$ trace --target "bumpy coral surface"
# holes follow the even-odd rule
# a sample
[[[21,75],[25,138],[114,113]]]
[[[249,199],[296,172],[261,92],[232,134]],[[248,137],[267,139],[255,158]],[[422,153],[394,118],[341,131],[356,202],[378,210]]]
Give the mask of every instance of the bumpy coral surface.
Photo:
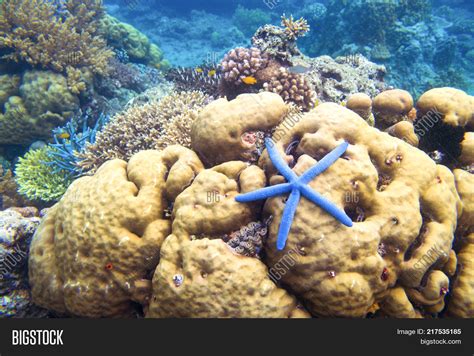
[[[209,98],[200,92],[194,92],[183,92],[179,93],[173,92],[160,100],[147,103],[143,105],[134,105],[113,117],[97,135],[95,143],[87,146],[84,152],[78,154],[79,160],[78,164],[86,172],[93,173],[107,160],[116,158],[127,160],[134,154],[142,150],[162,148],[172,144],[182,144],[190,147],[190,136],[191,126],[198,114]]]
[[[388,90],[381,93],[374,98],[373,105],[373,110],[376,119],[376,123],[378,127],[386,128],[404,120],[408,120],[408,116],[414,105],[413,98],[409,92],[399,89],[394,89],[392,90]]]
[[[416,105],[417,111],[417,118],[415,124],[415,130],[421,138],[420,145],[423,149],[430,152],[437,151],[441,152],[442,156],[441,161],[445,164],[459,168],[465,168],[472,171],[474,166],[474,156],[472,153],[471,133],[474,129],[474,97],[468,95],[464,92],[460,90],[452,88],[435,88],[424,93],[419,99]]]
[[[456,169],[454,173],[456,180],[457,189],[460,195],[463,205],[463,212],[458,223],[459,250],[457,256],[459,268],[452,289],[452,294],[448,308],[448,313],[453,316],[464,318],[474,318],[474,189],[474,175],[462,170]]]
[[[460,205],[452,173],[445,167],[436,165],[426,154],[406,143],[368,126],[366,122],[355,113],[339,105],[325,103],[306,115],[276,143],[278,149],[283,152],[296,173],[300,174],[344,140],[351,143],[345,155],[309,185],[346,211],[355,223],[352,228],[345,227],[325,212],[303,199],[300,203],[294,219],[285,250],[278,252],[275,246],[277,232],[286,198],[279,197],[266,200],[265,213],[273,217],[266,246],[268,267],[274,265],[290,251],[298,251],[300,256],[293,267],[282,276],[282,282],[289,286],[305,303],[311,312],[315,315],[357,317],[364,316],[373,309],[374,303],[387,302],[393,310],[408,310],[407,299],[413,306],[424,305],[437,312],[442,309],[449,282],[448,278],[441,270],[448,260]],[[397,283],[404,290],[400,293],[406,307],[397,307],[384,298]],[[273,185],[281,181],[265,153],[260,162]]]
[[[18,92],[8,98],[5,103],[3,113],[0,113],[0,144],[29,144],[38,139],[49,139],[51,134],[51,130],[58,126],[63,126],[66,120],[70,119],[79,108],[79,97],[70,91],[68,85],[66,78],[62,75],[48,71],[26,71],[21,78],[21,84],[18,89]]]
[[[203,167],[193,151],[177,146],[172,146],[163,151],[143,151],[132,157],[128,163],[121,160],[112,160],[103,165],[93,177],[82,177],[73,183],[59,203],[49,210],[34,237],[30,248],[29,275],[33,299],[36,304],[61,313],[92,317],[121,317],[134,315],[138,304],[146,306],[150,293],[151,282],[147,274],[156,267],[162,242],[171,231],[171,221],[168,216],[169,205]]]
[[[288,112],[288,108],[278,94],[264,92],[259,94],[243,94],[231,101],[224,98],[217,100],[206,106],[192,126],[191,137],[193,150],[197,152],[205,164],[211,166],[228,161],[235,160],[255,161],[259,154],[257,150],[257,132],[269,132],[280,123]]]
[[[291,73],[285,68],[281,67],[276,76],[272,77],[270,81],[264,84],[264,90],[278,94],[283,98],[285,102],[294,104],[306,111],[308,111],[315,107],[316,99],[316,94],[310,86],[305,77],[297,73]]]
[[[264,69],[268,64],[268,57],[262,53],[258,48],[236,48],[227,53],[221,64],[223,79],[227,82],[237,86],[245,86],[246,84],[244,81],[246,77],[255,76],[258,71]]]
[[[40,219],[37,208],[19,208],[15,209],[10,209],[0,212],[0,317],[34,317],[36,312],[40,312],[39,308],[35,308],[32,303],[28,285],[28,274],[27,270],[28,250],[31,239],[36,229],[40,223]],[[43,311],[42,315],[46,315]]]
[[[259,210],[259,204],[238,204],[234,198],[240,192],[247,192],[264,187],[266,182],[264,172],[256,166],[249,166],[243,162],[232,161],[201,172],[190,186],[177,197],[174,205],[172,234],[165,241],[162,247],[160,262],[153,278],[153,296],[147,317],[304,317],[308,314],[297,307],[297,301],[283,289],[279,288],[269,277],[267,267],[258,258],[242,256],[224,242],[223,237],[255,220]]]
[[[85,1],[71,0],[65,2],[65,8],[64,19],[57,15],[56,3],[43,0],[6,0],[1,3],[0,20],[0,47],[12,49],[12,53],[8,54],[6,58],[16,61],[22,60],[33,66],[45,67],[64,74],[68,74],[68,79],[75,83],[75,91],[78,92],[86,89],[81,77],[87,71],[105,75],[108,69],[108,61],[114,53],[106,47],[106,41],[96,34],[98,22],[103,14],[103,9],[99,0],[89,0]]]

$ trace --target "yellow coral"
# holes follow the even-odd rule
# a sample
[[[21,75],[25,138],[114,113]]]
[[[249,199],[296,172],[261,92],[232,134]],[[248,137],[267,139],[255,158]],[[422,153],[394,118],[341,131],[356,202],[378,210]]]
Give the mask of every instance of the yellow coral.
[[[96,35],[97,23],[103,12],[100,0],[88,0],[84,2],[77,0],[70,0],[66,3],[67,15],[63,19],[56,15],[56,6],[51,2],[44,0],[6,0],[1,3],[0,20],[0,48],[8,48],[13,51],[2,58],[17,61],[24,61],[33,66],[48,68],[60,73],[74,74],[76,82],[78,77],[78,70],[82,71],[86,69],[99,74],[105,74],[108,69],[108,62],[114,53],[107,47],[104,39]],[[75,91],[84,90],[85,84],[75,86]]]
[[[304,36],[310,30],[310,26],[304,18],[300,18],[299,20],[295,20],[291,14],[289,18],[284,14],[281,19],[281,24],[285,29],[285,33],[290,39],[295,40],[299,37]]]

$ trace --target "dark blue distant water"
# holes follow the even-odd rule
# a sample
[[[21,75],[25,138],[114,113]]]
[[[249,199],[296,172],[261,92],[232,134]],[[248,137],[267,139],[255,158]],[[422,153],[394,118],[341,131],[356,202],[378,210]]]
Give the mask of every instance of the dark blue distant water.
[[[408,1],[408,6],[403,7],[400,0],[387,0],[374,11],[373,7],[376,2],[372,0],[329,0],[325,1],[303,0],[194,0],[180,1],[158,0],[147,1],[139,0],[107,0],[108,12],[124,21],[130,23],[145,33],[164,50],[166,58],[175,66],[195,66],[210,58],[221,58],[229,49],[239,46],[249,46],[251,37],[257,28],[267,23],[278,24],[283,13],[306,17],[313,28],[307,37],[299,41],[298,45],[303,52],[313,57],[321,55],[337,56],[353,52],[362,53],[374,62],[386,65],[389,70],[388,81],[395,86],[407,88],[416,96],[428,88],[436,86],[455,86],[473,93],[474,53],[474,0],[458,0]],[[417,9],[414,4],[421,4]]]

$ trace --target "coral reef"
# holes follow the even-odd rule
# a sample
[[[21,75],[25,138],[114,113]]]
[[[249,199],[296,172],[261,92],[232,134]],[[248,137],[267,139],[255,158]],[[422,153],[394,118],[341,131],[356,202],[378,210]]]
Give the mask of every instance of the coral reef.
[[[48,313],[39,309],[32,304],[28,283],[28,278],[27,265],[29,245],[33,235],[40,222],[39,214],[37,208],[19,208],[5,210],[0,212],[0,303],[0,317],[39,317],[44,316]]]
[[[249,166],[243,162],[233,161],[202,171],[188,188],[178,195],[174,204],[172,234],[163,243],[160,262],[153,277],[153,295],[147,317],[303,317],[309,314],[298,308],[296,300],[272,281],[264,264],[257,258],[243,256],[237,253],[221,239],[233,231],[240,229],[255,220],[259,205],[251,204],[239,204],[233,199],[240,189],[243,193],[263,187],[265,183],[265,176],[262,170],[255,166]],[[216,194],[213,199],[208,199],[211,192]]]
[[[373,127],[375,123],[375,119],[372,113],[372,100],[367,94],[361,93],[357,93],[352,95],[348,98],[346,103],[346,107],[356,113],[369,123]]]
[[[207,166],[211,166],[233,160],[242,160],[255,163],[259,156],[258,145],[258,133],[266,132],[270,133],[285,117],[289,109],[278,94],[263,92],[259,94],[243,94],[231,101],[224,98],[219,99],[206,106],[192,126],[191,136],[192,148]]]
[[[55,159],[51,157],[51,153],[55,151],[53,148],[46,146],[36,150],[30,150],[24,157],[20,158],[15,170],[15,179],[18,185],[18,192],[31,200],[40,200],[46,202],[57,201],[65,192],[72,180],[71,175],[66,171],[61,169],[57,170],[52,165]]]
[[[0,144],[22,144],[27,145],[38,139],[49,139],[52,130],[56,127],[64,125],[79,109],[79,97],[69,90],[66,78],[63,75],[49,71],[34,71],[26,71],[21,78],[21,83],[18,88],[18,92],[8,98],[4,105],[4,111],[0,115]]]
[[[282,66],[276,76],[272,77],[271,80],[263,85],[264,90],[278,94],[283,98],[286,103],[292,103],[299,107],[304,111],[308,111],[314,108],[317,99],[315,93],[306,80],[305,77],[297,73],[292,73]]]
[[[158,262],[161,244],[171,229],[171,222],[165,213],[168,206],[202,168],[200,161],[192,151],[175,145],[163,151],[143,151],[133,156],[128,163],[121,160],[112,160],[103,165],[93,177],[83,177],[75,180],[59,203],[49,210],[33,238],[30,250],[29,265],[29,277],[33,299],[36,304],[57,312],[80,316],[97,317],[129,317],[140,312],[140,304],[145,306],[150,296],[151,281],[148,276]]]
[[[383,129],[385,129],[401,121],[409,120],[409,114],[412,110],[414,105],[413,99],[409,92],[399,89],[395,89],[391,90],[388,90],[381,93],[375,97],[372,104],[377,126]]]
[[[169,66],[168,62],[163,59],[163,53],[156,45],[151,43],[149,39],[145,35],[129,24],[123,23],[109,15],[105,15],[101,20],[98,30],[101,35],[106,39],[109,44],[115,48],[119,48],[125,51],[131,61],[147,64],[161,69],[165,69]]]
[[[281,25],[284,29],[286,35],[289,40],[296,40],[297,38],[305,36],[309,31],[310,27],[305,19],[301,18],[297,20],[294,20],[293,16],[287,17],[284,14],[281,19]]]
[[[353,94],[362,93],[366,94],[372,98],[376,96],[385,89],[384,77],[386,72],[385,67],[371,62],[365,57],[360,55],[353,57],[340,57],[333,59],[328,56],[323,56],[315,58],[311,58],[304,56],[295,56],[290,59],[293,66],[301,65],[309,69],[303,74],[306,80],[315,91],[319,100],[323,102],[340,102],[345,100]]]
[[[351,143],[344,157],[309,184],[345,211],[355,223],[351,229],[343,227],[331,217],[303,199],[295,215],[285,250],[279,252],[275,246],[278,227],[282,218],[284,198],[267,199],[265,213],[273,216],[266,247],[267,265],[272,266],[290,250],[299,251],[301,255],[292,268],[282,277],[282,281],[303,300],[311,313],[315,315],[357,317],[365,316],[374,304],[384,301],[391,288],[398,286],[403,287],[402,299],[409,300],[413,309],[423,304],[434,313],[442,310],[449,279],[441,270],[448,261],[460,203],[455,187],[452,173],[446,167],[438,166],[421,151],[402,141],[371,128],[356,114],[340,105],[325,103],[306,115],[275,144],[279,152],[287,152],[287,159],[294,164],[293,171],[300,175],[343,140]],[[282,181],[264,154],[259,163],[264,168],[272,185]],[[391,310],[398,308],[392,302]],[[428,253],[430,258],[423,259]]]
[[[220,96],[219,83],[221,80],[221,73],[216,64],[212,63],[207,63],[195,68],[171,68],[166,74],[166,78],[174,84],[176,91],[199,91],[204,93],[209,96],[216,98]]]
[[[222,77],[224,81],[234,86],[244,86],[248,84],[244,80],[249,77],[255,77],[257,72],[264,69],[268,66],[268,57],[256,48],[237,48],[232,50],[226,54],[220,65],[222,69]]]
[[[13,173],[11,169],[0,168],[0,173],[0,210],[3,210],[14,207],[37,206],[42,206],[38,202],[34,202],[29,200],[25,197],[18,193],[18,184],[17,184]]]
[[[458,222],[458,229],[457,233],[458,237],[458,248],[457,259],[459,267],[452,287],[451,298],[448,307],[448,312],[450,316],[465,318],[474,318],[474,193],[473,189],[474,185],[474,175],[462,170],[456,169],[454,173],[457,189],[463,204],[463,211]]]
[[[271,22],[271,17],[269,13],[257,8],[255,9],[248,9],[240,5],[236,9],[233,15],[232,20],[233,24],[247,37],[252,36],[259,27]]]
[[[474,128],[474,98],[460,90],[452,88],[435,88],[423,94],[419,99],[416,105],[417,113],[417,118],[415,122],[415,131],[420,137],[420,147],[428,152],[440,152],[442,156],[441,162],[448,165],[469,170],[474,170],[474,157],[470,152],[470,133]]]
[[[113,56],[113,52],[108,48],[105,40],[97,35],[98,20],[104,15],[100,0],[90,0],[84,1],[70,0],[65,3],[66,14],[64,18],[56,16],[56,5],[52,2],[44,0],[4,0],[1,5],[0,18],[0,48],[12,49],[4,58],[15,61],[23,61],[33,66],[48,68],[60,73],[67,74],[70,90],[76,94],[85,89],[85,84],[82,78],[89,71],[99,74],[105,74],[108,69],[108,60]]]
[[[208,100],[207,96],[199,92],[183,92],[179,93],[171,93],[159,101],[155,101],[139,106],[132,106],[112,118],[96,136],[95,142],[86,146],[83,152],[78,153],[78,165],[84,172],[93,173],[106,161],[112,159],[120,159],[127,160],[136,153],[143,150],[162,148],[170,144],[179,143],[189,145],[190,128],[197,115]]]

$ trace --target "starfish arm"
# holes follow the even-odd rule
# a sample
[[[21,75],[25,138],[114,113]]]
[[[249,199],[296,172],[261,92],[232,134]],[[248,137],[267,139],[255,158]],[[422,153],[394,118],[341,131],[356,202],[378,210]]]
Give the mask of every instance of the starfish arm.
[[[283,250],[286,244],[286,241],[288,237],[294,217],[301,195],[299,189],[293,189],[286,203],[281,220],[278,233],[277,240],[277,250]]]
[[[340,145],[333,150],[321,159],[316,165],[309,169],[299,177],[301,183],[305,184],[309,183],[312,179],[320,174],[330,167],[338,158],[344,154],[347,149],[349,144],[346,142]]]
[[[267,198],[287,193],[291,191],[292,185],[289,183],[286,183],[267,187],[250,192],[238,195],[235,198],[236,201],[242,203],[250,202],[263,199],[267,199]]]
[[[265,141],[266,147],[270,158],[273,164],[282,175],[290,182],[294,181],[298,178],[295,172],[293,172],[287,164],[281,157],[277,149],[276,149],[274,141],[268,138]]]
[[[337,207],[337,206],[307,186],[300,186],[301,191],[304,196],[311,201],[319,206],[328,213],[334,217],[343,224],[349,227],[353,227],[353,222],[345,212]]]

